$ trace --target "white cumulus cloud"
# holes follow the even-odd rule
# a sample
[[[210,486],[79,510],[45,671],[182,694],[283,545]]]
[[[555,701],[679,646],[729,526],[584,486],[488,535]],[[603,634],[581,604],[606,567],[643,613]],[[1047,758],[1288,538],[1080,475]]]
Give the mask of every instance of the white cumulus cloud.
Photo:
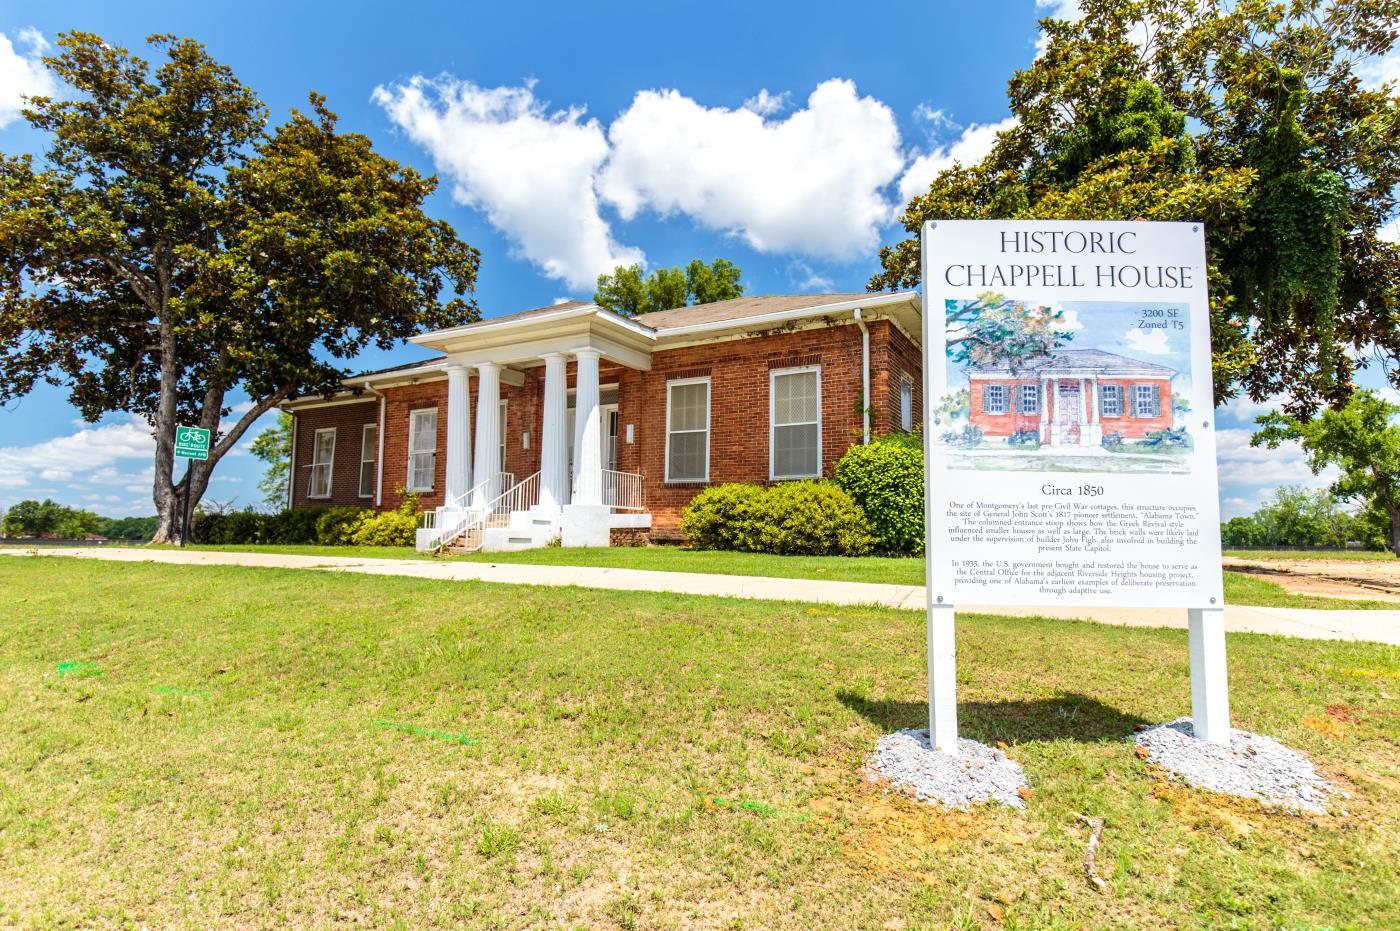
[[[1305,453],[1296,441],[1283,442],[1276,450],[1263,446],[1250,446],[1253,430],[1237,428],[1218,429],[1216,434],[1219,471],[1222,483],[1238,484],[1266,489],[1288,484],[1298,484],[1310,487],[1325,487],[1336,481],[1340,473],[1333,465],[1325,468],[1315,476],[1307,465]]]
[[[40,58],[50,46],[36,29],[26,28],[16,34],[17,45],[5,33],[0,33],[0,129],[18,118],[28,96],[51,96],[57,94],[57,82]]]
[[[767,117],[775,115],[788,107],[790,99],[790,92],[786,91],[774,94],[763,88],[754,96],[744,100],[743,108],[763,117]]]
[[[1010,128],[1017,123],[1013,116],[993,123],[973,124],[966,127],[957,140],[948,145],[935,148],[929,152],[917,156],[906,169],[899,182],[900,195],[906,203],[917,195],[926,193],[931,183],[939,173],[955,164],[970,165],[977,163],[991,151],[996,141],[997,134]]]
[[[608,130],[613,153],[599,180],[599,192],[628,220],[647,208],[661,215],[684,214],[705,226],[736,235],[760,252],[796,253],[826,259],[849,260],[868,253],[878,244],[880,228],[891,220],[892,208],[882,191],[903,168],[899,131],[892,110],[881,101],[859,95],[853,81],[830,79],[817,86],[802,107],[779,119],[768,119],[750,110],[706,107],[674,90],[640,92]]]
[[[1124,334],[1122,338],[1126,347],[1133,351],[1148,355],[1169,355],[1172,351],[1168,339],[1167,331],[1162,329],[1143,330],[1135,327],[1130,327]]]
[[[116,473],[113,467],[123,460],[153,460],[154,442],[148,426],[142,421],[133,418],[125,422],[85,427],[74,433],[27,446],[0,447],[0,488],[22,489],[34,485],[36,480],[86,484],[93,480],[109,482]]]
[[[372,97],[407,135],[430,153],[438,170],[452,180],[455,199],[484,211],[491,223],[512,239],[525,257],[540,266],[547,275],[578,289],[592,289],[597,275],[619,265],[644,261],[643,252],[617,244],[600,212],[593,180],[609,153],[603,128],[579,107],[553,111],[533,94],[533,86],[487,88],[446,76],[434,79],[417,76],[402,84],[376,87]]]

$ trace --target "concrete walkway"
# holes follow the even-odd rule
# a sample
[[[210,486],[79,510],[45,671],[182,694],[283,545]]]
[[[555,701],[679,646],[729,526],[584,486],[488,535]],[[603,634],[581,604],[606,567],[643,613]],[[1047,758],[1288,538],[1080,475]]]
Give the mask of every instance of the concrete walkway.
[[[435,560],[416,560],[242,552],[103,547],[38,549],[38,555],[184,565],[223,565],[314,570],[402,576],[445,581],[481,581],[490,583],[582,587],[608,589],[922,610],[925,605],[924,587],[918,586],[590,567],[554,566]],[[1275,634],[1311,639],[1361,640],[1400,645],[1400,610],[1323,610],[1226,605],[1226,631]],[[968,607],[965,612],[1013,616],[1079,619],[1124,626],[1186,628],[1185,610],[1157,609],[1048,607],[1042,608]],[[0,549],[0,554],[25,555],[33,550]]]

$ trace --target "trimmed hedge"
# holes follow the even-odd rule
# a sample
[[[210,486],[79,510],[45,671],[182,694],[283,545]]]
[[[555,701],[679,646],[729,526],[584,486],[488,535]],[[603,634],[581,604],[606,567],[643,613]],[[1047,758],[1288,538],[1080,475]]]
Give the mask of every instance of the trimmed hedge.
[[[867,555],[875,545],[863,513],[847,493],[829,481],[796,481],[780,483],[766,488],[750,484],[733,484],[710,487],[695,497],[682,515],[682,528],[696,549],[721,549],[789,555]]]
[[[924,503],[924,459],[922,446],[905,436],[883,438],[868,445],[854,445],[835,465],[835,482],[851,496],[863,512],[879,549],[912,555],[923,554],[925,539]]]

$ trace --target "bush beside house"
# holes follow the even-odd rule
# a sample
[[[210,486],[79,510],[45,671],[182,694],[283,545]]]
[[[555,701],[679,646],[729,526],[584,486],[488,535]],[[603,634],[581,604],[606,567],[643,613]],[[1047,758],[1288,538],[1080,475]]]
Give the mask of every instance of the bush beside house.
[[[892,553],[918,555],[923,554],[925,541],[924,498],[924,458],[921,438],[917,433],[883,437],[868,445],[855,445],[836,463],[834,480],[854,501],[864,514],[877,549]]]
[[[417,522],[418,498],[410,493],[397,510],[381,512],[366,508],[343,506],[320,508],[300,508],[267,514],[251,511],[195,514],[191,531],[193,542],[201,544],[228,545],[260,544],[350,546],[413,546]]]
[[[694,498],[682,516],[682,528],[696,549],[717,549],[790,555],[867,555],[875,548],[864,514],[849,495],[834,483],[823,481],[796,481],[777,484],[766,488],[751,484],[728,484],[706,489]]]

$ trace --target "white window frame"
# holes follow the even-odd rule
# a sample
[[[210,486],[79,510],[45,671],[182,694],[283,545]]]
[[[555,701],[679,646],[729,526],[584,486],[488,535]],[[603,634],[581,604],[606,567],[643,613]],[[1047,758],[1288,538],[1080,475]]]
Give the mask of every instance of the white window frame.
[[[359,480],[358,497],[363,498],[373,497],[375,492],[375,479],[377,468],[378,423],[366,424],[362,427],[362,435],[359,468]],[[368,441],[369,431],[374,431],[374,439],[369,448],[370,458],[366,458],[366,445]],[[369,490],[366,492],[366,478],[365,469],[367,465],[372,467],[369,477]]]
[[[1027,415],[1034,414],[1040,414],[1042,409],[1041,388],[1040,384],[1023,384],[1018,386],[1017,397],[1017,412]],[[1034,397],[1033,409],[1028,409],[1026,403],[1028,395]]]
[[[981,413],[990,416],[1004,416],[1010,413],[1010,404],[1011,400],[1009,386],[999,383],[993,384],[985,382],[982,386]],[[1000,410],[988,410],[988,391],[995,388],[1000,394]]]
[[[1125,405],[1123,385],[1101,385],[1099,389],[1100,409],[1100,418],[1121,418],[1125,416]],[[1114,407],[1111,411],[1108,406],[1109,397],[1113,397]]]
[[[326,499],[332,497],[333,489],[333,472],[337,430],[333,427],[315,429],[313,436],[312,453],[307,495],[308,499]],[[329,457],[327,461],[323,463],[317,461],[317,454],[319,446],[319,439],[322,434],[329,434],[331,438]],[[315,494],[317,468],[325,465],[326,476],[324,493]]]
[[[913,424],[913,380],[907,375],[901,377],[900,396],[900,420],[902,430],[907,433],[912,432]]]
[[[499,444],[499,472],[507,472],[506,466],[508,431],[507,433],[508,417],[508,399],[502,398],[498,401],[499,422],[498,426]]]
[[[430,471],[432,476],[431,482],[435,482],[436,472],[436,455],[438,420],[436,407],[428,407],[409,410],[409,424],[406,461],[407,461],[406,490],[412,492],[431,492],[435,489],[431,483],[425,487],[417,487],[413,485],[414,465],[414,455],[431,455],[433,459],[433,467]],[[434,413],[434,446],[432,450],[418,453],[414,452],[415,429],[416,415],[428,412]]]
[[[1154,383],[1134,383],[1133,388],[1132,419],[1152,419],[1161,415],[1161,387]],[[1146,413],[1140,413],[1140,395],[1145,390],[1151,392],[1152,405],[1154,409]]]
[[[796,479],[820,478],[822,473],[823,448],[822,443],[822,381],[820,364],[769,370],[769,394],[770,398],[769,411],[769,478],[774,481]],[[816,378],[817,440],[816,472],[778,475],[775,469],[776,452],[774,440],[776,427],[776,405],[775,386],[777,377],[815,372]],[[796,422],[782,426],[809,426],[811,422]]]
[[[665,484],[690,484],[709,481],[711,453],[711,430],[713,399],[711,380],[709,376],[668,380],[666,384],[666,424],[664,458]],[[670,455],[672,392],[673,387],[704,383],[706,390],[705,465],[703,477],[672,478]],[[702,432],[698,430],[687,430],[683,433]]]

